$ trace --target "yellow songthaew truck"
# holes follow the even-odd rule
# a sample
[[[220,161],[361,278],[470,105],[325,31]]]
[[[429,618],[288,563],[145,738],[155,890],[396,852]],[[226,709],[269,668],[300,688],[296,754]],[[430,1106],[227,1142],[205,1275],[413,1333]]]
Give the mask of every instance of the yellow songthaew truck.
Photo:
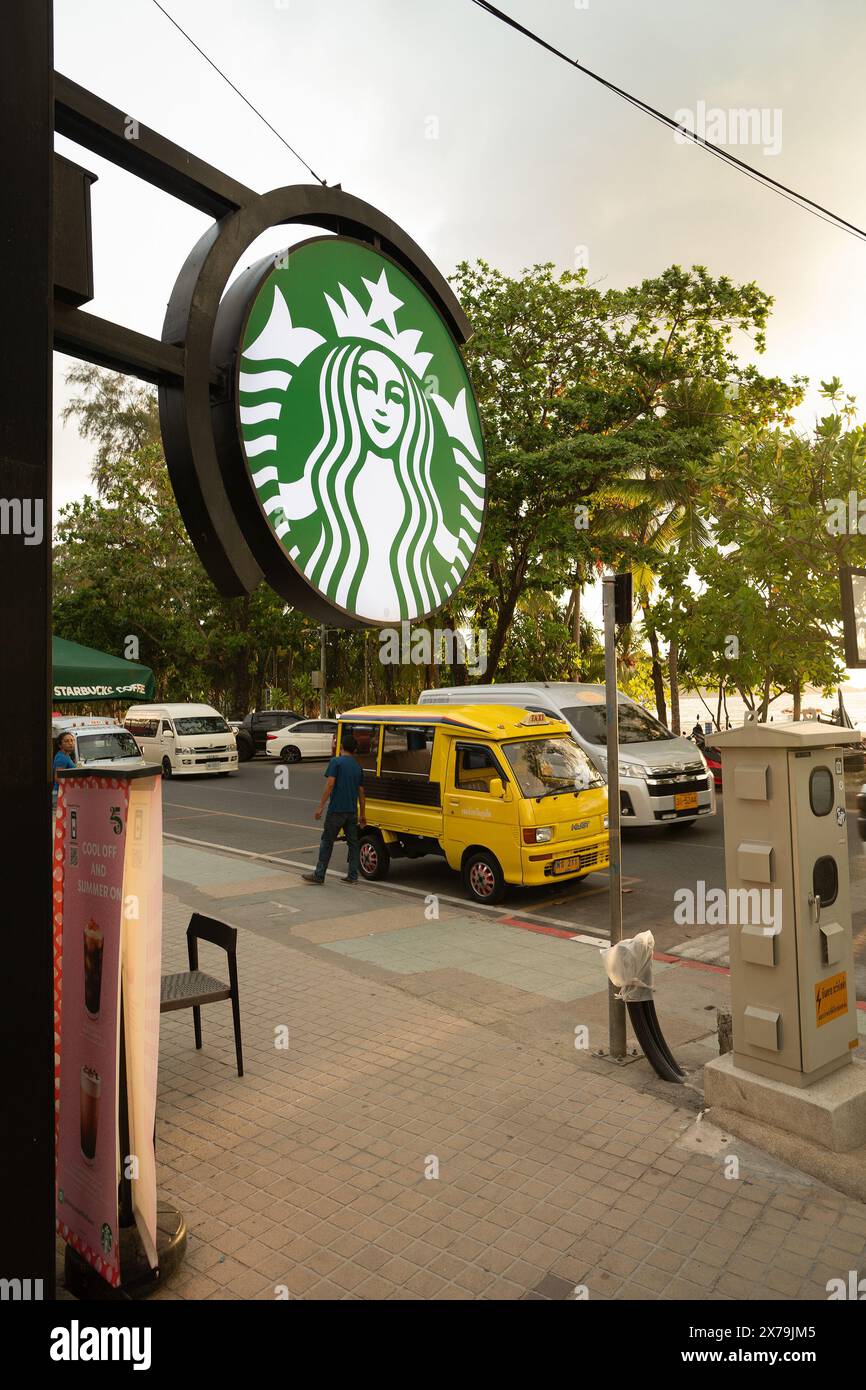
[[[494,903],[502,899],[506,884],[536,886],[577,878],[609,865],[606,784],[561,719],[504,705],[368,706],[340,715],[338,752],[345,732],[353,733],[364,774],[367,820],[360,839],[360,871],[367,880],[384,878],[394,858],[440,855],[459,873],[470,896],[481,903]]]

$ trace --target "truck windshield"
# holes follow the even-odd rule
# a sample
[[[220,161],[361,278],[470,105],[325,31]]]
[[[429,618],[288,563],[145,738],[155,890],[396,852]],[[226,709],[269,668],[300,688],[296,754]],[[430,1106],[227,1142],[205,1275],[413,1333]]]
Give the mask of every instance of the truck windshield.
[[[619,743],[623,744],[670,740],[676,737],[657,720],[640,707],[620,703],[618,711]],[[604,703],[574,706],[562,709],[562,715],[588,743],[606,748],[607,738],[606,711]]]
[[[117,731],[84,735],[78,735],[78,754],[82,762],[101,762],[133,757],[137,758],[141,757],[137,744],[129,733]]]
[[[230,731],[227,722],[220,716],[199,716],[174,719],[175,731],[180,735],[202,735],[226,733]]]
[[[504,743],[502,747],[523,795],[529,797],[540,796],[550,792],[580,791],[603,785],[603,779],[582,749],[571,739],[565,736],[559,736]]]

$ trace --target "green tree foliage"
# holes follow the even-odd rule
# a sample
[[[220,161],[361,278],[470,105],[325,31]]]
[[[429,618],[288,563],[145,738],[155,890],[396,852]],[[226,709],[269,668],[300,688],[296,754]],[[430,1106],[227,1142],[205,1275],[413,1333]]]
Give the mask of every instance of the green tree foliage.
[[[718,454],[706,479],[706,507],[713,517],[713,542],[696,556],[691,584],[683,571],[665,578],[667,593],[657,612],[660,630],[679,633],[683,665],[691,685],[716,685],[720,704],[726,690],[736,690],[759,719],[766,718],[772,701],[791,693],[797,717],[802,689],[808,682],[828,692],[844,678],[838,569],[841,564],[866,565],[866,536],[860,531],[860,518],[849,502],[866,494],[866,430],[851,424],[853,401],[842,396],[838,381],[823,384],[822,391],[831,408],[809,436],[793,430],[757,428],[742,431]]]
[[[115,467],[147,445],[161,445],[156,392],[145,389],[132,378],[103,370],[89,363],[76,363],[66,374],[66,384],[77,389],[64,408],[61,417],[64,424],[74,420],[82,437],[93,441],[96,446],[91,475],[98,494],[102,495],[110,485]]]
[[[130,635],[138,638],[140,659],[155,670],[160,698],[211,700],[229,713],[242,714],[262,699],[264,686],[280,679],[291,685],[293,674],[304,675],[318,662],[318,629],[310,620],[292,611],[265,585],[245,599],[225,599],[207,579],[181,520],[158,441],[154,393],[92,367],[75,367],[69,379],[84,392],[67,408],[69,417],[79,419],[83,434],[97,443],[93,477],[98,493],[63,508],[57,527],[54,563],[54,628],[61,635],[122,656]]]
[[[474,327],[466,355],[485,425],[491,493],[480,559],[467,591],[479,620],[491,630],[490,673],[509,670],[508,646],[520,600],[533,591],[559,596],[572,590],[571,617],[579,625],[579,587],[602,561],[632,564],[648,604],[652,560],[676,540],[700,535],[703,527],[697,504],[700,471],[718,447],[729,422],[758,424],[781,416],[798,400],[799,386],[764,377],[737,357],[733,337],[739,333],[761,352],[771,299],[757,287],[714,278],[702,267],[671,269],[626,291],[601,292],[587,283],[585,270],[555,275],[552,265],[539,265],[513,279],[482,262],[460,264],[453,279]],[[587,508],[588,526],[575,525],[579,507]]]

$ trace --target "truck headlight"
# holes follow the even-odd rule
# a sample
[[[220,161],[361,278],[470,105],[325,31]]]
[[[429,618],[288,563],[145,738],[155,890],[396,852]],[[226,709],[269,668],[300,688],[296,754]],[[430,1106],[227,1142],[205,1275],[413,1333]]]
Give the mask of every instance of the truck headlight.
[[[538,827],[531,829],[523,829],[523,836],[524,842],[528,844],[540,844],[549,842],[553,836],[553,826],[546,827]]]

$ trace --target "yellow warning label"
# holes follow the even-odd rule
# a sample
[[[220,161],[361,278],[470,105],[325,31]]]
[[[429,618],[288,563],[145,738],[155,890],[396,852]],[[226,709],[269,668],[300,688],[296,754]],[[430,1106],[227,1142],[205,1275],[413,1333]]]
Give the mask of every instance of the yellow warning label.
[[[843,972],[815,984],[816,1027],[820,1027],[848,1013],[847,972]]]

